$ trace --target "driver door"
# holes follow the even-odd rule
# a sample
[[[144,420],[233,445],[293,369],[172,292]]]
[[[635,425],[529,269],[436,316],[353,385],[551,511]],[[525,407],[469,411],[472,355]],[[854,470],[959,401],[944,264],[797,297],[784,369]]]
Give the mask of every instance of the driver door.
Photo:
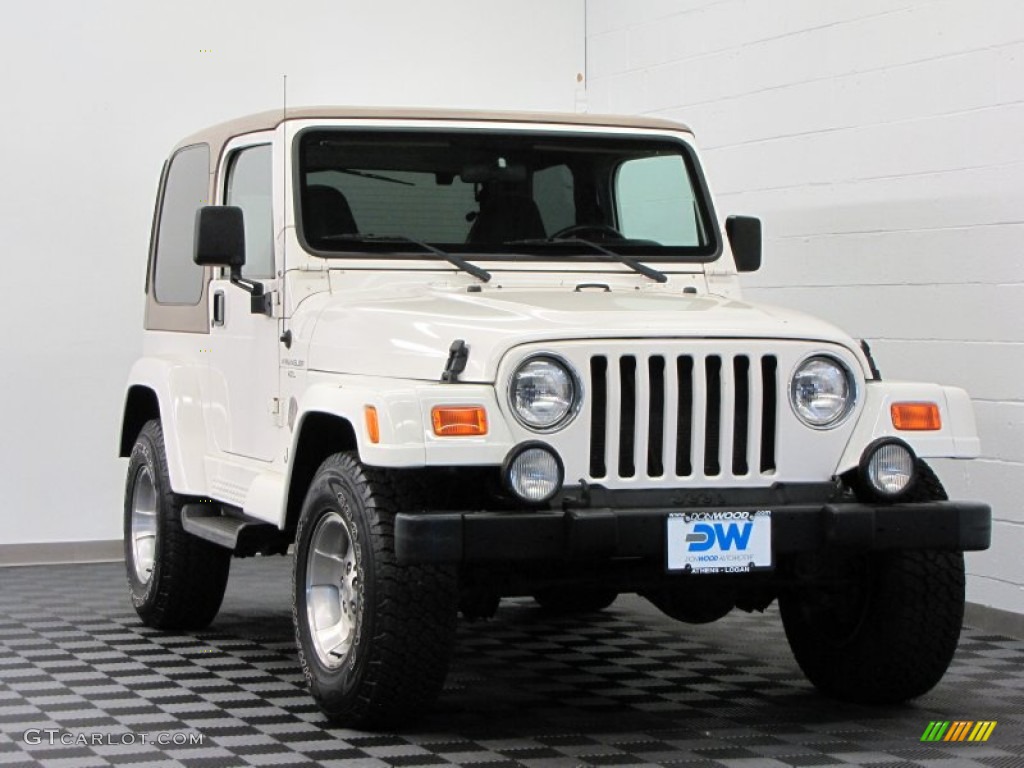
[[[279,393],[279,336],[277,318],[251,312],[249,293],[230,282],[227,269],[215,274],[209,289],[210,330],[208,358],[207,392],[204,396],[210,443],[224,460],[236,457],[270,462],[276,457],[281,433],[277,404]],[[218,195],[222,204],[240,207],[243,211],[245,230],[246,262],[242,270],[243,277],[263,283],[267,294],[276,289],[277,262],[284,259],[276,252],[273,231],[273,195],[275,166],[271,133],[246,136],[229,144],[218,185]]]

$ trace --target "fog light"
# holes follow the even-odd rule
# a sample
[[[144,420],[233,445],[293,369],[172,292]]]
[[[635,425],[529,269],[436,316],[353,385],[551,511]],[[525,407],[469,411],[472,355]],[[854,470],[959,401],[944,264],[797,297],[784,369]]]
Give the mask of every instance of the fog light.
[[[508,486],[521,500],[533,504],[544,503],[554,496],[561,488],[563,476],[563,469],[561,461],[551,448],[541,443],[527,443],[516,448],[506,461],[505,476]]]
[[[871,490],[883,497],[892,498],[904,493],[912,485],[915,474],[915,456],[910,447],[901,441],[893,439],[883,439],[872,444],[865,452],[862,464],[862,474]]]

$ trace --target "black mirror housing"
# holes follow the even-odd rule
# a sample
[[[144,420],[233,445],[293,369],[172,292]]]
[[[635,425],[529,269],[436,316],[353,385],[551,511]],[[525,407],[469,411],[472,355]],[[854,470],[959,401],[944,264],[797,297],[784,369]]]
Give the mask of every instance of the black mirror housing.
[[[738,272],[754,272],[760,268],[762,256],[762,231],[760,218],[734,215],[726,218],[726,233],[729,240]]]
[[[196,216],[194,251],[194,260],[197,265],[229,267],[234,272],[241,269],[245,262],[245,242],[243,212],[239,206],[205,206],[198,209]]]

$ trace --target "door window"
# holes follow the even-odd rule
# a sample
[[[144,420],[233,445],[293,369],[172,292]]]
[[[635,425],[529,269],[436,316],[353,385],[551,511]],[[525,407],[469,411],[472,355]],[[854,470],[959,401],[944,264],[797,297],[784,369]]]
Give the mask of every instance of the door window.
[[[245,232],[246,262],[242,272],[244,276],[254,278],[271,278],[274,274],[272,205],[272,147],[268,144],[242,149],[234,155],[230,167],[225,198],[227,205],[240,207],[243,211]]]

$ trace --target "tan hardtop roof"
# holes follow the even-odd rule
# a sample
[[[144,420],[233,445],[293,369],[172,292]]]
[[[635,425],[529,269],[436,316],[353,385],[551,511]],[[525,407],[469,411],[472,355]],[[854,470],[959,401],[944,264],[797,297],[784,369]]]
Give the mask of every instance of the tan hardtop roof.
[[[488,122],[519,122],[665,130],[690,132],[689,127],[681,123],[659,118],[573,113],[541,112],[481,111],[474,110],[324,106],[288,108],[287,120],[314,119],[453,120]],[[211,162],[216,163],[221,147],[233,137],[254,132],[274,129],[285,119],[283,110],[272,110],[242,117],[209,127],[190,136],[179,143],[175,149],[197,143],[211,144]]]

